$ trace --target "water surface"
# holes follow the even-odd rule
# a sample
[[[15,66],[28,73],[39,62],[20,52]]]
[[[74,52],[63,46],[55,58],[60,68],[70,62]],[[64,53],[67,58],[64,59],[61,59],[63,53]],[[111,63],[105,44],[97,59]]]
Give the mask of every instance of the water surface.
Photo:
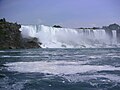
[[[0,90],[119,90],[120,88],[120,49],[118,48],[107,48],[105,49],[96,48],[92,49],[36,49],[16,50],[8,50],[0,51]]]

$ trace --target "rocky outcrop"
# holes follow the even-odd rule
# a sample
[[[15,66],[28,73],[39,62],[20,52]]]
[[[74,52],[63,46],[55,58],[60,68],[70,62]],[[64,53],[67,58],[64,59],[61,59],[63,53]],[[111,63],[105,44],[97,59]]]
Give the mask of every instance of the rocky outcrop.
[[[15,23],[6,22],[6,20],[5,19],[1,19],[0,22],[0,49],[11,49],[20,48],[20,39],[21,35],[19,29],[21,26],[19,24]]]
[[[108,26],[103,26],[103,29],[116,30],[120,29],[120,26],[118,24],[114,23],[115,24],[111,24]]]
[[[111,24],[108,26],[103,26],[103,30],[104,28],[107,34],[108,34],[111,39],[112,39],[113,35],[112,30],[116,30],[116,32],[117,42],[120,43],[120,26],[118,24],[114,23],[115,24]]]
[[[37,39],[33,38],[32,38],[28,40],[29,39],[24,39],[24,42],[23,39],[21,36],[21,33],[19,29],[21,28],[21,25],[16,23],[12,23],[8,22],[3,18],[4,19],[0,19],[0,49],[14,49],[29,48],[40,48],[40,43],[37,42]]]
[[[58,25],[55,25],[52,27],[57,28],[62,28],[62,27]]]
[[[40,45],[43,43],[39,43],[37,38],[22,38],[21,41],[21,47],[24,48],[28,48],[26,49],[33,48],[40,48]]]

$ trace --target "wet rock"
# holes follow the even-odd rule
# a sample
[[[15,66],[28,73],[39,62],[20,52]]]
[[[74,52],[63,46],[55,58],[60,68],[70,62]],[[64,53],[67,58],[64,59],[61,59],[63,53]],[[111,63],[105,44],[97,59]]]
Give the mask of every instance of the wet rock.
[[[21,44],[22,48],[28,48],[26,49],[33,48],[42,48],[39,46],[43,43],[39,43],[37,38],[22,38],[21,42],[22,40]]]

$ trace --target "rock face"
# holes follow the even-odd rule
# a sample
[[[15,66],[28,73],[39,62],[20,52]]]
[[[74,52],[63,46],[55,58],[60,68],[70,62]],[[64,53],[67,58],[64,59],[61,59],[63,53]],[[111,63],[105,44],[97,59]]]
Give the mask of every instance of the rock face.
[[[25,39],[27,40],[24,39],[26,42],[23,42],[23,39],[21,36],[21,32],[19,30],[21,27],[22,26],[16,23],[12,23],[8,22],[3,18],[4,19],[0,19],[0,49],[13,49],[28,48],[40,48],[38,41],[37,43],[37,38],[36,40],[32,38],[30,39],[32,40]]]
[[[107,34],[108,34],[111,39],[112,39],[113,36],[112,31],[112,30],[116,30],[117,42],[120,43],[120,26],[118,24],[114,23],[115,24],[111,24],[108,26],[103,26],[103,30],[104,28]]]
[[[5,19],[1,19],[0,22],[0,49],[9,49],[20,48],[20,39],[21,35],[19,29],[21,26],[20,25],[16,23],[12,23],[6,22],[6,20]]]

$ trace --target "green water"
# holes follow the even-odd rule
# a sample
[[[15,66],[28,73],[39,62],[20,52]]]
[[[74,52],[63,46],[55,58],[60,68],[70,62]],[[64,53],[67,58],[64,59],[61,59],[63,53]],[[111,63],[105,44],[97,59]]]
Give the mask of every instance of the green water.
[[[6,50],[0,51],[0,90],[120,90],[120,49],[118,48],[99,49],[95,48],[97,49],[36,49],[16,50]]]

